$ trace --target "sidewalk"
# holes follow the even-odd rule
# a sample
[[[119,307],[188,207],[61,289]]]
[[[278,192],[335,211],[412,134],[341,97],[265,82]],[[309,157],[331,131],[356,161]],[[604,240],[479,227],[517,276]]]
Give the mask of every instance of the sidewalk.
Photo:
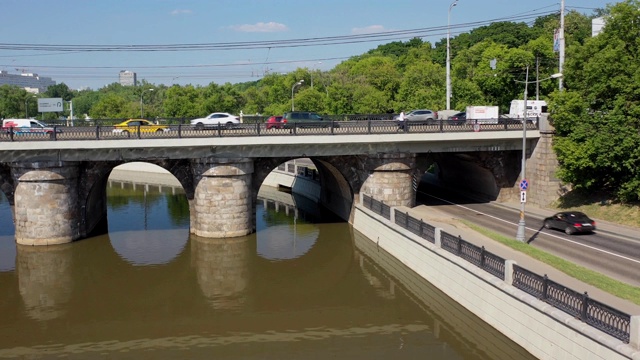
[[[592,298],[630,315],[640,315],[640,306],[628,301],[617,297],[595,287],[582,282],[546,264],[474,231],[457,219],[437,209],[423,205],[410,209],[403,207],[398,207],[399,211],[408,211],[412,216],[442,229],[451,235],[460,236],[465,240],[478,246],[484,246],[486,250],[503,258],[513,260],[520,266],[539,275],[547,275],[550,279],[571,289],[581,293],[586,291]],[[528,207],[527,211],[543,217],[553,215],[553,211]],[[600,227],[612,229],[613,224],[607,223],[599,225]],[[620,232],[620,226],[616,225],[616,232]],[[635,238],[640,230],[636,230]],[[628,229],[630,233],[633,229]],[[500,204],[505,206],[509,204]],[[516,208],[519,209],[519,203]]]

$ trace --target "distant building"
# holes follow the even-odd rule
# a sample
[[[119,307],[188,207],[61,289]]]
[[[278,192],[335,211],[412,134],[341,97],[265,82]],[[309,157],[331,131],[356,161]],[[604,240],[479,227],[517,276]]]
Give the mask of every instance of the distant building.
[[[42,77],[37,74],[32,73],[10,74],[6,71],[2,70],[0,73],[0,85],[12,85],[20,87],[31,93],[40,93],[45,92],[49,86],[57,85],[50,77]]]
[[[593,18],[592,21],[592,37],[596,36],[601,32],[605,25],[605,21],[603,17],[598,17],[600,18]]]
[[[123,70],[119,72],[119,83],[123,86],[137,86],[137,74],[134,72],[126,70]]]

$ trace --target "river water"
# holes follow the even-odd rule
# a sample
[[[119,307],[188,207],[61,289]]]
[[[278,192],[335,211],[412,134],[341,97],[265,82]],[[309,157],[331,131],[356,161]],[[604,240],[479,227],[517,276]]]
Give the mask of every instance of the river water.
[[[0,358],[44,359],[53,358],[78,359],[180,359],[283,359],[532,359],[531,355],[453,302],[382,251],[347,224],[320,213],[314,205],[296,196],[290,199],[296,208],[264,198],[258,202],[256,213],[257,232],[249,236],[230,239],[208,239],[189,235],[189,205],[181,189],[150,186],[146,188],[125,183],[108,182],[108,234],[60,246],[40,247],[15,246],[10,208],[5,197],[0,197]]]

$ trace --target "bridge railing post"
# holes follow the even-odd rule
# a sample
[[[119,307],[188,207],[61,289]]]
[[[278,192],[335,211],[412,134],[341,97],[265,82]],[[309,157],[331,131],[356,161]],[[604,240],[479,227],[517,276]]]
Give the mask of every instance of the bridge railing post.
[[[504,130],[507,131],[508,129],[508,125],[511,120],[511,118],[505,118],[503,122],[504,124]]]
[[[443,119],[439,119],[439,130],[441,133],[444,132],[443,125],[444,125],[444,121]]]
[[[98,124],[96,127],[96,139],[99,140],[100,138],[100,127]]]
[[[369,118],[367,122],[367,134],[371,134],[371,119]]]
[[[181,138],[182,136],[182,123],[178,124],[178,138]]]
[[[221,123],[219,122],[218,121],[217,128],[218,137],[221,137]]]
[[[9,132],[10,140],[13,141],[14,141],[14,128],[12,127],[9,128]]]

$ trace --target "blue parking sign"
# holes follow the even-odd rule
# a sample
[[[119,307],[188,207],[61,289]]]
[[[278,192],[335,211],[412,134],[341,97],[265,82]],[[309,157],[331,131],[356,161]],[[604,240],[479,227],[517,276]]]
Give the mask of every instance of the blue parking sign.
[[[519,186],[522,191],[526,191],[528,189],[528,185],[529,185],[527,180],[526,179],[522,179],[519,185]]]

